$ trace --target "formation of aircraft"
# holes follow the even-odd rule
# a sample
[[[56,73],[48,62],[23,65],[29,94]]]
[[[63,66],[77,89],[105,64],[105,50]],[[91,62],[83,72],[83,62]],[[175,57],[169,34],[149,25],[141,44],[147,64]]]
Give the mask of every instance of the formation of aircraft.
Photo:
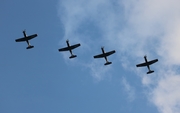
[[[142,67],[147,66],[148,70],[147,74],[153,73],[154,71],[150,69],[150,65],[153,64],[159,60],[157,59],[156,59],[149,61],[147,60],[147,56],[144,56],[145,62],[140,64],[135,65],[138,67]]]
[[[104,47],[102,47],[101,50],[102,50],[102,54],[96,55],[95,54],[94,58],[105,58],[106,62],[104,65],[108,65],[112,63],[113,62],[109,62],[107,59],[107,55],[108,56],[115,53],[115,50],[107,52],[104,51]]]
[[[59,52],[64,51],[69,51],[71,55],[69,58],[74,58],[78,56],[76,54],[75,56],[72,52],[72,50],[80,46],[80,44],[76,44],[71,46],[69,43],[69,40],[67,40],[66,43],[67,43],[67,47],[63,48],[61,48],[60,47]]]
[[[39,35],[35,34],[28,36],[26,35],[26,31],[24,29],[23,33],[24,37],[22,38],[17,39],[14,41],[18,42],[22,42],[26,41],[28,45],[29,46],[25,49],[30,49],[34,47],[35,46],[30,45],[29,40],[30,40],[38,36]]]
[[[78,57],[76,56],[78,55],[74,55],[72,52],[72,50],[80,46],[80,43],[72,45],[69,44],[69,40],[66,40],[67,46],[67,47],[62,48],[58,49],[59,51],[60,52],[65,51],[69,51],[71,55],[69,58],[71,59],[72,58]],[[22,38],[17,39],[14,41],[18,42],[22,42],[26,41],[28,45],[29,46],[25,48],[28,49],[30,49],[34,47],[35,46],[33,46],[29,43],[29,39],[30,40],[38,36],[39,35],[35,34],[28,36],[27,37],[26,32],[24,29],[23,33],[24,37]],[[114,50],[107,52],[104,51],[104,47],[101,47],[102,53],[102,54],[95,55],[94,58],[105,58],[106,63],[103,65],[108,65],[113,63],[111,62],[109,62],[107,58],[109,56],[115,53],[116,51]],[[136,67],[142,67],[147,66],[148,70],[147,74],[153,73],[154,71],[150,69],[150,65],[155,63],[159,60],[157,59],[156,59],[149,61],[147,60],[147,56],[144,56],[145,62],[140,64],[137,64]]]

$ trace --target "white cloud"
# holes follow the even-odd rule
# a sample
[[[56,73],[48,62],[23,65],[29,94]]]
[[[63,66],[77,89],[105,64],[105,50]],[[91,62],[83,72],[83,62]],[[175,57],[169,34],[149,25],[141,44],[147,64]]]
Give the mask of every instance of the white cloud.
[[[60,0],[60,4],[59,15],[61,20],[64,25],[65,32],[64,39],[62,40],[67,40],[66,39],[79,41],[83,47],[82,53],[95,54],[94,51],[98,51],[97,48],[103,46],[109,46],[105,44],[107,43],[107,38],[101,41],[102,37],[107,37],[106,35],[110,36],[109,34],[103,33],[101,32],[113,31],[114,28],[108,27],[112,25],[113,23],[113,27],[119,27],[116,23],[118,19],[116,17],[115,19],[116,13],[111,13],[115,11],[115,8],[111,0],[89,0],[91,1],[79,0],[74,1],[72,0]],[[92,61],[92,62],[88,64],[88,66],[92,72],[92,76],[99,81],[103,79],[107,74],[108,70],[110,71],[109,65],[105,67],[102,63],[98,62],[99,64],[95,63],[95,61]],[[81,64],[85,64],[87,65],[84,61],[82,61],[83,63]],[[87,29],[89,30],[87,32],[86,28]],[[96,45],[97,47],[94,46]]]
[[[162,79],[158,82],[158,86],[153,90],[152,97],[152,102],[158,107],[160,112],[165,113],[179,113],[180,111],[180,87],[179,89],[180,83],[180,77],[179,75],[169,74],[171,75],[167,74],[169,75],[163,79]]]
[[[151,102],[155,104],[161,113],[180,113],[180,90],[178,89],[180,79],[180,75],[172,74],[180,72],[176,66],[180,65],[180,54],[179,50],[180,46],[179,41],[180,31],[179,33],[180,27],[180,8],[178,5],[180,1],[176,0],[139,0],[132,4],[131,3],[124,1],[126,8],[128,22],[130,26],[131,30],[135,35],[139,37],[135,43],[138,43],[141,39],[141,44],[139,48],[143,50],[136,50],[138,51],[142,51],[143,54],[147,51],[153,52],[154,56],[159,56],[159,63],[154,66],[156,70],[154,74],[147,76],[141,76],[143,81],[142,82],[145,86],[149,87],[149,86],[153,85],[152,90],[148,93],[153,94],[147,98],[153,99]],[[151,47],[152,48],[143,49],[147,47]],[[152,43],[157,42],[154,44]]]
[[[172,74],[179,72],[178,67],[176,67],[180,65],[180,31],[180,6],[179,8],[180,0],[88,0],[75,0],[77,1],[69,0],[60,0],[60,4],[61,8],[59,9],[60,17],[64,25],[65,29],[65,39],[77,39],[82,42],[85,47],[94,49],[91,45],[95,45],[107,44],[105,45],[111,48],[117,48],[118,54],[118,56],[123,57],[128,57],[129,59],[122,62],[122,67],[130,69],[129,71],[133,71],[139,75],[142,79],[143,85],[151,89],[149,93],[153,95],[147,97],[154,100],[150,101],[155,104],[161,113],[176,113],[180,112],[180,103],[179,105],[180,97],[178,88],[180,78],[178,74]],[[142,59],[145,54],[148,56],[148,59],[158,58],[159,62],[152,66],[156,73],[149,75],[145,75],[140,72],[134,70],[133,64],[135,64]],[[110,69],[102,67],[96,66],[95,61],[89,66],[92,71],[92,76],[98,80],[102,80],[106,72],[110,71]],[[89,48],[89,53],[93,52]],[[92,36],[98,36],[99,36],[95,38]],[[87,31],[86,28],[91,31]],[[119,45],[118,49],[117,45]],[[139,68],[136,70],[140,70]],[[128,84],[127,87],[128,90]]]
[[[96,82],[103,80],[103,79],[108,77],[109,79],[111,76],[112,75],[108,72],[111,68],[111,66],[104,66],[104,64],[100,61],[99,61],[95,60],[97,61],[92,61],[92,63],[84,65],[89,67],[91,71],[91,75],[92,75]],[[103,58],[102,60],[104,60]]]

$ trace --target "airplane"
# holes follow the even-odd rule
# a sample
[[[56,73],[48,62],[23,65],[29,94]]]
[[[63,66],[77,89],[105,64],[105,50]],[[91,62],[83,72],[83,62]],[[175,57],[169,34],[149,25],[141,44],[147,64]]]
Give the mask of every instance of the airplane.
[[[107,59],[107,55],[108,56],[115,53],[115,50],[107,52],[104,51],[104,47],[101,47],[102,53],[103,54],[95,55],[94,58],[105,58],[106,62],[104,65],[108,65],[112,63],[113,62],[109,62]]]
[[[152,61],[147,61],[147,56],[144,56],[145,62],[145,63],[138,64],[135,66],[140,67],[147,66],[148,70],[147,74],[153,73],[154,71],[150,69],[150,65],[158,61],[158,59],[150,60]]]
[[[72,50],[80,46],[80,44],[76,44],[71,46],[69,43],[69,40],[66,40],[67,46],[67,47],[59,49],[59,52],[64,51],[69,51],[71,55],[69,58],[71,58],[69,59],[77,57],[77,55],[74,55],[72,52]]]
[[[29,46],[25,48],[27,49],[30,49],[34,47],[35,46],[30,45],[29,40],[30,40],[38,36],[39,35],[35,34],[28,36],[26,35],[26,31],[24,29],[23,34],[24,36],[25,37],[21,38],[14,40],[17,42],[22,42],[26,41],[28,45]]]

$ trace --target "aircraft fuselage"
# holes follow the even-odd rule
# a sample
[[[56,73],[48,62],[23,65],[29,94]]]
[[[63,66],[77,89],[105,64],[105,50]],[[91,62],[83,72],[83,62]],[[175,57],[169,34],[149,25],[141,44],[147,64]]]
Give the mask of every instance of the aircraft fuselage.
[[[144,57],[146,64],[148,61],[147,62],[147,57],[145,55]]]
[[[68,47],[70,47],[69,41],[67,40],[66,42]]]
[[[23,31],[23,34],[25,38],[27,37],[26,33],[27,32]]]
[[[102,47],[101,49],[103,54],[105,54],[104,48]]]
[[[33,46],[32,48],[28,40],[26,40],[26,41],[28,45],[27,49],[33,48]],[[23,34],[25,38],[27,38],[26,31],[23,31]]]
[[[103,65],[108,65],[112,63],[108,61],[106,56],[104,56],[104,57],[106,61],[107,62]],[[101,49],[103,54],[105,54],[104,48],[102,47]]]
[[[147,65],[147,67],[149,71],[146,73],[149,74],[155,72],[151,70],[149,65]],[[147,57],[145,56],[144,55],[145,62],[148,63]]]

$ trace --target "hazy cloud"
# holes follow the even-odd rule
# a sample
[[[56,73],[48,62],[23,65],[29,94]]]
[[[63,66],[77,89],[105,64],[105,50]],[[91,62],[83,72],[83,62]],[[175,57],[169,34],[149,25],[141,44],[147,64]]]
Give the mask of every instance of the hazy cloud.
[[[133,10],[131,11],[126,11],[129,18],[128,22],[131,27],[129,28],[137,28],[132,30],[138,37],[143,37],[143,43],[140,48],[152,47],[147,49],[147,51],[151,51],[154,56],[159,56],[159,61],[156,67],[156,74],[152,74],[151,76],[142,76],[142,83],[148,87],[153,84],[153,89],[148,93],[153,94],[148,98],[153,98],[152,102],[156,105],[161,113],[176,113],[180,112],[180,90],[178,90],[179,84],[180,79],[179,74],[173,74],[179,72],[177,67],[180,63],[180,52],[178,52],[180,47],[179,41],[180,31],[179,33],[180,27],[180,7],[177,5],[180,1],[174,0],[148,0],[144,1],[140,0],[132,4],[128,2],[124,1],[124,4],[126,4],[127,10]]]
[[[128,96],[128,100],[131,101],[133,101],[135,98],[135,91],[133,87],[129,84],[127,80],[123,77],[122,80],[122,84]]]
[[[158,83],[157,87],[153,90],[152,97],[152,102],[158,107],[160,112],[165,113],[179,113],[180,111],[180,87],[179,89],[180,83],[180,77],[179,75],[169,74],[165,78],[160,80]]]
[[[105,46],[112,48],[116,48],[118,52],[117,55],[123,58],[123,62],[120,61],[125,70],[128,69],[136,74],[142,78],[142,84],[148,88],[150,88],[149,92],[150,96],[147,97],[152,100],[151,102],[155,104],[161,113],[176,113],[180,112],[180,91],[178,89],[180,78],[178,66],[180,65],[180,52],[179,50],[180,46],[179,41],[180,43],[180,6],[179,8],[180,0],[112,0],[92,0],[88,1],[84,0],[60,0],[60,5],[59,12],[60,18],[64,25],[65,32],[64,39],[77,39],[81,41],[88,48],[95,48],[91,46],[95,44],[99,45],[106,44]],[[154,65],[155,73],[149,76],[144,74],[147,72],[142,72],[138,69],[134,70],[133,65],[131,65],[143,60],[143,55],[147,55],[149,59],[159,58],[159,62]],[[94,61],[89,67],[92,72],[92,76],[98,80],[102,80],[106,72],[110,71],[112,69],[105,69],[101,67],[95,66],[97,65]],[[129,90],[130,92],[128,84],[126,80],[123,80],[124,84],[128,92]],[[92,53],[91,49],[87,52]],[[117,49],[117,44],[119,46]],[[125,58],[126,56],[128,60]]]
[[[111,42],[112,41],[109,41],[107,37],[108,37],[112,34],[116,34],[118,33],[113,33],[118,31],[119,24],[118,26],[116,22],[120,22],[116,16],[118,7],[114,7],[114,2],[113,4],[111,0],[89,0],[91,1],[79,0],[75,1],[71,0],[60,0],[59,5],[60,3],[59,14],[60,18],[64,26],[65,32],[63,41],[64,40],[69,39],[78,41],[82,44],[84,49],[83,48],[82,53],[85,52],[89,54],[95,54],[94,51],[99,51],[99,54],[101,53],[100,48],[102,46],[106,46],[110,48]],[[105,72],[107,75],[107,70],[111,70],[108,66],[104,68],[104,64],[100,63],[101,66],[96,66],[98,65],[97,63],[92,61],[93,62],[87,64],[87,62],[81,61],[82,62],[88,66],[92,72],[92,76],[96,78],[98,79],[96,80],[102,80],[104,76],[105,78]],[[109,32],[112,31],[112,33],[110,34],[105,32]],[[115,32],[114,29],[118,29]],[[113,24],[112,28],[110,26]],[[109,43],[107,46],[107,42]],[[111,12],[116,12],[114,13]],[[96,45],[97,47],[94,46]]]

